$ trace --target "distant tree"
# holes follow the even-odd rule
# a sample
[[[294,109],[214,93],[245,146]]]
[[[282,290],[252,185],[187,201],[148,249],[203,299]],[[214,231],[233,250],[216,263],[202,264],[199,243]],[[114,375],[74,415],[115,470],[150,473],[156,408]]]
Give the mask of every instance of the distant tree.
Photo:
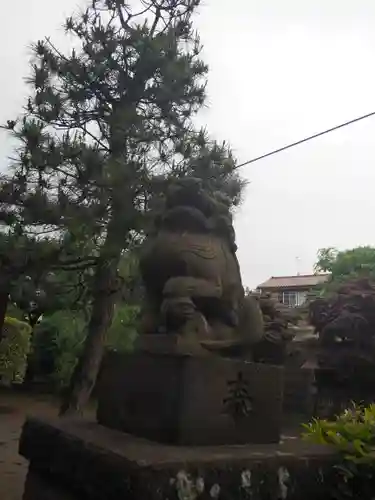
[[[325,272],[331,272],[331,269],[336,259],[338,252],[337,248],[331,247],[327,247],[318,250],[317,256],[317,260],[314,266],[314,270],[316,273]]]
[[[315,267],[315,272],[323,272],[330,273],[330,277],[328,281],[322,284],[309,294],[308,303],[309,322],[315,327],[315,333],[321,333],[326,325],[330,323],[332,319],[340,316],[341,310],[347,307],[346,301],[350,298],[351,302],[355,299],[359,304],[368,294],[368,288],[372,291],[372,287],[375,283],[375,247],[367,246],[363,246],[341,251],[331,247],[319,250],[318,257]],[[362,312],[367,308],[361,304],[361,307],[355,306]]]
[[[319,250],[318,257],[315,267],[316,272],[326,272],[331,274],[331,278],[328,284],[331,284],[363,277],[368,278],[375,279],[375,247],[367,246],[363,246],[347,250],[340,251],[334,248],[327,248]]]
[[[92,0],[91,6],[78,16],[66,19],[66,32],[75,38],[75,48],[63,55],[49,39],[35,44],[30,83],[33,91],[21,120],[12,120],[6,125],[20,142],[12,173],[3,182],[0,198],[7,212],[17,216],[23,228],[31,224],[50,230],[62,242],[79,247],[83,267],[90,258],[95,270],[91,285],[91,314],[85,346],[73,377],[68,397],[62,408],[62,413],[79,412],[88,399],[95,382],[103,352],[106,334],[111,324],[122,283],[118,271],[124,249],[129,250],[148,226],[155,202],[171,178],[189,175],[200,177],[207,190],[225,192],[236,205],[240,200],[243,183],[234,170],[235,164],[228,146],[210,141],[205,132],[194,129],[192,118],[204,103],[207,67],[200,58],[201,42],[192,27],[191,18],[200,0],[141,0],[133,2],[131,9],[124,0]]]

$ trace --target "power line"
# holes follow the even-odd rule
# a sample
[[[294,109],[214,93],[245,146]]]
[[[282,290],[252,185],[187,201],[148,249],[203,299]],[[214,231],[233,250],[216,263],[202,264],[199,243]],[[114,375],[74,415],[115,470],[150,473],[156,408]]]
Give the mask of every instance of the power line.
[[[260,156],[247,161],[240,164],[235,167],[236,169],[242,167],[260,160],[291,148],[298,145],[326,134],[354,123],[365,119],[375,115],[375,111],[356,118],[346,122],[323,131],[303,139],[282,147]]]

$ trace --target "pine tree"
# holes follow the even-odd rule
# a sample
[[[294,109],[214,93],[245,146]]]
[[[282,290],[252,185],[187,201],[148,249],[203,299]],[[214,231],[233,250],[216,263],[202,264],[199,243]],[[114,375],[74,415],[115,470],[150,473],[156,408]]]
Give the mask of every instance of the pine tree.
[[[81,243],[65,237],[64,231],[58,238],[55,230],[46,230],[38,221],[36,225],[30,222],[33,211],[29,211],[27,205],[21,208],[18,204],[18,195],[17,190],[10,194],[9,187],[17,189],[18,180],[3,179],[0,190],[1,207],[0,212],[0,221],[1,225],[0,236],[0,341],[2,337],[2,330],[9,301],[20,297],[25,290],[39,289],[42,282],[44,288],[49,281],[50,271],[69,274],[73,271],[78,272],[76,279],[66,278],[69,284],[65,289],[55,286],[54,293],[57,289],[60,296],[64,295],[64,301],[71,300],[67,295],[79,296],[82,279],[81,278],[82,273],[87,273],[96,261],[95,256],[83,253]],[[48,297],[48,301],[56,302],[56,292]]]
[[[192,18],[200,0],[141,0],[133,2],[139,9],[129,7],[124,0],[94,0],[84,12],[65,21],[66,33],[74,38],[74,49],[64,54],[48,39],[35,44],[30,83],[33,90],[21,120],[8,122],[8,127],[20,142],[11,175],[3,184],[0,201],[17,208],[24,225],[35,224],[54,232],[59,241],[77,244],[82,251],[81,259],[95,258],[95,272],[92,288],[92,306],[84,352],[74,374],[69,395],[62,408],[62,414],[80,411],[90,394],[96,378],[103,351],[105,335],[111,323],[120,287],[118,269],[123,249],[129,249],[146,228],[153,200],[164,188],[164,182],[170,178],[191,175],[200,177],[207,189],[226,192],[234,204],[239,202],[243,183],[234,172],[234,161],[228,146],[209,141],[205,131],[197,131],[191,120],[204,103],[207,67],[200,57],[201,45],[192,25]]]
[[[61,249],[56,243],[45,239],[38,239],[32,236],[26,234],[15,225],[14,227],[3,225],[0,235],[0,341],[2,337],[2,330],[10,296],[19,286],[22,277],[28,274],[30,278],[39,278],[52,263],[56,261]]]

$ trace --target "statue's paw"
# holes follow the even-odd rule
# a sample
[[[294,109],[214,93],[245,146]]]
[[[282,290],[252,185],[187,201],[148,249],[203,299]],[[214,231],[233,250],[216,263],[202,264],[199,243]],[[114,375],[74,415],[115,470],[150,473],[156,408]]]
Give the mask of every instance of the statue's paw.
[[[204,315],[197,310],[192,317],[184,324],[181,330],[181,335],[193,336],[198,339],[205,339],[210,338],[211,334],[211,329]]]

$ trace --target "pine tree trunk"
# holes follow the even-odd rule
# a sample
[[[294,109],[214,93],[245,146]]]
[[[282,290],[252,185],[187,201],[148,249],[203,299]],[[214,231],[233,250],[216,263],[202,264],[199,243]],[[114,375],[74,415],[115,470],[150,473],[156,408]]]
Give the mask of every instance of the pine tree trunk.
[[[9,297],[9,288],[6,286],[0,288],[0,341],[2,340],[3,336],[3,328],[5,320],[7,309]]]
[[[83,353],[78,362],[72,378],[68,392],[60,409],[60,415],[69,416],[82,413],[84,407],[88,402],[96,381],[104,351],[105,340],[106,334],[112,322],[117,293],[116,294],[117,280],[117,270],[121,253],[121,249],[116,256],[112,254],[110,259],[105,258],[106,252],[104,251],[96,270],[94,295],[91,316],[88,326],[88,330]]]

